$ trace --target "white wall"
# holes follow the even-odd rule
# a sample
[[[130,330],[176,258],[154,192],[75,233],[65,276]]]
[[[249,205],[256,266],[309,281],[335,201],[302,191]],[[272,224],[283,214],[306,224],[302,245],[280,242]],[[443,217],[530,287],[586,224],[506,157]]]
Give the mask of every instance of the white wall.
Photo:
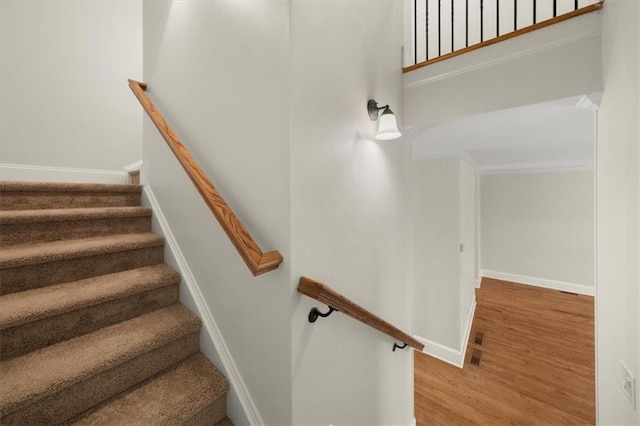
[[[412,227],[414,296],[413,301],[414,323],[414,333],[421,337],[455,350],[459,350],[461,315],[459,304],[460,299],[458,238],[459,216],[459,159],[447,159],[412,161]]]
[[[301,273],[318,279],[397,326],[411,333],[409,228],[410,148],[407,140],[373,141],[376,124],[369,120],[366,110],[367,99],[373,98],[384,104],[389,103],[399,119],[403,118],[401,96],[401,2],[392,1],[317,1],[293,0],[291,4],[292,92],[291,114],[292,162],[292,217],[293,287]],[[319,303],[297,295],[293,299],[292,327],[293,425],[409,425],[413,419],[412,350],[392,351],[392,339],[338,312],[311,325],[307,321],[308,310]]]
[[[262,417],[266,424],[410,424],[413,418],[412,351],[391,351],[393,340],[339,313],[310,326],[306,319],[309,309],[317,303],[294,292],[301,274],[321,280],[403,329],[411,333],[409,229],[409,142],[401,140],[380,143],[372,139],[376,125],[367,118],[366,102],[370,97],[391,104],[401,120],[400,5],[392,1],[370,2],[144,2],[145,79],[152,99],[263,248],[281,250],[286,262],[276,271],[253,279],[148,120],[144,120],[144,156],[150,183]]]
[[[219,328],[263,421],[271,425],[291,424],[291,337],[290,314],[291,299],[289,105],[289,5],[285,2],[214,2],[210,1],[168,2],[144,1],[145,80],[150,97],[264,251],[278,249],[286,260],[276,271],[254,278],[210,212],[149,119],[144,119],[144,161],[148,168],[149,182]],[[235,394],[230,392],[230,417],[237,424],[244,424],[243,414],[238,406]]]
[[[412,209],[412,232],[411,237],[413,253],[413,299],[414,333],[425,345],[424,352],[458,366],[462,367],[475,296],[476,262],[476,174],[472,167],[464,161],[457,158],[436,159],[412,161]]]
[[[142,115],[140,107],[127,86],[127,78],[142,79],[142,1],[5,1],[0,3],[0,32],[2,59],[0,63],[0,109],[0,163],[7,164],[107,170],[122,170],[123,166],[142,159]]]
[[[603,52],[604,94],[598,117],[596,184],[597,192],[597,246],[596,253],[597,275],[596,315],[597,339],[597,391],[599,423],[603,425],[640,424],[640,406],[633,410],[620,390],[621,360],[627,365],[636,378],[640,377],[640,348],[639,223],[640,186],[638,168],[640,161],[640,132],[638,121],[640,114],[640,30],[640,2],[607,0],[604,11],[603,28]]]
[[[476,182],[478,177],[474,169],[465,160],[460,160],[458,165],[459,171],[459,233],[459,242],[462,246],[462,252],[458,246],[458,252],[460,260],[459,293],[459,326],[460,336],[458,347],[463,356],[466,349],[468,334],[470,330],[471,317],[474,307],[477,272],[476,260],[477,244],[476,221],[477,214],[476,207],[477,202],[476,195]]]
[[[567,171],[567,172],[482,175],[481,180],[481,250],[482,262],[481,269],[500,273],[561,282],[592,288],[594,284],[594,173],[590,171]]]

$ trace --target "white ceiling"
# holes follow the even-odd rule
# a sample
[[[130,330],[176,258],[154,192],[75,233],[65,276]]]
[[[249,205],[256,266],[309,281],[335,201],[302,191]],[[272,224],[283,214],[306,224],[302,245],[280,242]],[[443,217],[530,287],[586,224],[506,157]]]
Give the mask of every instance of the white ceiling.
[[[595,150],[595,105],[586,97],[579,96],[565,99],[468,117],[454,121],[433,125],[423,129],[413,141],[413,160],[455,157],[464,158],[481,173],[500,173],[520,171],[536,171],[582,169],[593,169]]]

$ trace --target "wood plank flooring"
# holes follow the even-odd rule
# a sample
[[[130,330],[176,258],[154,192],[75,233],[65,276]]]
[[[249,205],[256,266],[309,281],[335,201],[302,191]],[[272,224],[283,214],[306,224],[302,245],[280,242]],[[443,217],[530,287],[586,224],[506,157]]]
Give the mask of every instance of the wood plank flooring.
[[[595,424],[595,383],[594,302],[593,297],[568,293],[491,279],[483,278],[481,288],[476,291],[477,304],[463,369],[458,368],[420,352],[415,351],[415,414],[418,425],[574,425]],[[480,365],[471,364],[474,351]]]

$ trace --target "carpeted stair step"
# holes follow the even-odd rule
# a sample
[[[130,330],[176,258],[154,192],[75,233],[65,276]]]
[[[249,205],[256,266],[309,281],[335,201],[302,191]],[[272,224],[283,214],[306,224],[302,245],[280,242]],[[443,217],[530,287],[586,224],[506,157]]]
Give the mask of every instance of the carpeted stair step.
[[[12,246],[0,250],[0,295],[67,282],[157,264],[163,262],[163,253],[164,239],[160,236],[150,233],[140,233],[89,238],[85,239],[59,241]]]
[[[226,420],[226,393],[229,387],[228,382],[203,354],[199,353],[134,388],[117,396],[73,420],[70,424],[86,426],[113,425],[149,425],[153,424],[174,425],[216,425]]]
[[[6,359],[93,331],[178,302],[180,275],[165,264],[151,266],[25,291],[0,296],[0,359]]]
[[[70,208],[97,207],[140,206],[142,186],[138,185],[112,184],[49,183],[0,181],[0,210],[14,210]]]
[[[134,207],[109,207],[31,210],[10,210],[0,211],[0,246],[9,246],[34,242],[45,242],[69,239],[77,239],[118,234],[151,232],[151,209],[132,206]]]
[[[166,369],[186,359],[199,351],[200,320],[181,305],[176,304],[140,316],[3,362],[0,367],[0,422],[3,426],[14,425],[53,425],[62,423],[138,384]]]

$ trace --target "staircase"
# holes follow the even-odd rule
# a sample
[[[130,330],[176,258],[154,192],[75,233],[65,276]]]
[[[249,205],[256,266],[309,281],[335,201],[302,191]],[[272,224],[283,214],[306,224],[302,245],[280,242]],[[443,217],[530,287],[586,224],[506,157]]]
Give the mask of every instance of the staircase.
[[[199,350],[200,320],[179,303],[179,275],[163,262],[164,238],[151,233],[151,210],[140,206],[141,187],[136,185],[72,184],[0,182],[0,425],[51,425],[58,424],[109,425],[156,424],[231,425],[226,416],[227,381]]]

